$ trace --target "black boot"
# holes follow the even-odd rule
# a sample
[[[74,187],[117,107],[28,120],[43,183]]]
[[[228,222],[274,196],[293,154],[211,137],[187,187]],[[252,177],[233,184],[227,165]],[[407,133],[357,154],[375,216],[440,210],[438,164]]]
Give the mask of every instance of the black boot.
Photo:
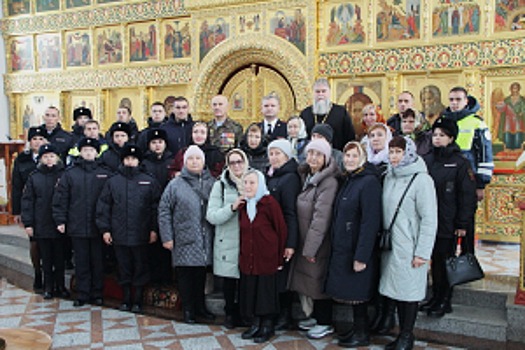
[[[252,321],[252,325],[245,331],[241,334],[241,338],[244,339],[251,339],[255,337],[258,333],[261,327],[261,319],[258,317],[253,317]]]
[[[211,322],[215,320],[215,315],[208,310],[205,304],[201,305],[200,306],[195,313],[197,317],[204,319],[206,321]]]
[[[440,298],[439,293],[437,287],[437,282],[433,281],[432,290],[432,297],[427,301],[423,303],[419,306],[419,311],[426,312],[430,309],[434,307],[438,303]]]
[[[135,288],[135,292],[133,306],[131,310],[134,313],[142,313],[143,291],[144,290],[142,286],[140,286]]]
[[[370,342],[370,338],[368,328],[368,316],[367,311],[368,303],[363,303],[353,306],[354,324],[353,332],[347,337],[339,340],[338,345],[343,347],[352,348],[364,346],[368,346]]]
[[[443,297],[431,308],[427,310],[427,315],[431,317],[439,318],[443,317],[446,313],[450,313],[452,312],[451,301],[452,294],[452,290],[451,288],[445,292]]]
[[[414,345],[414,338],[413,331],[417,317],[418,309],[418,302],[398,302],[398,306],[400,319],[400,333],[395,342],[395,346],[389,350],[412,350]],[[389,349],[388,344],[385,349]]]
[[[383,317],[385,310],[385,297],[379,294],[378,293],[374,303],[375,313],[372,321],[370,325],[369,324],[369,328],[372,332],[376,332],[376,331]]]
[[[119,308],[120,311],[130,311],[131,309],[131,286],[128,284],[123,284],[122,287],[123,295],[123,299],[121,304]]]
[[[395,326],[395,315],[396,303],[391,299],[387,297],[384,297],[384,305],[383,314],[375,331],[377,334],[384,335],[388,334]]]
[[[254,337],[254,342],[257,343],[264,343],[270,340],[274,333],[273,317],[268,317],[268,316],[263,318],[261,322],[261,327],[259,331]]]
[[[193,310],[188,309],[184,309],[186,310],[183,310],[183,322],[189,324],[195,324],[196,322],[195,316]]]
[[[414,346],[414,342],[415,340],[414,336],[412,332],[402,332],[399,336],[397,340],[397,344],[396,345],[395,350],[412,350]]]

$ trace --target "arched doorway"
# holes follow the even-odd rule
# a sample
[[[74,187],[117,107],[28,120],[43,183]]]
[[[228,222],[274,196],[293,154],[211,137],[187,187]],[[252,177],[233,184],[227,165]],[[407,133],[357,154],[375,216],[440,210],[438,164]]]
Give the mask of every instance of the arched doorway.
[[[228,78],[220,89],[220,93],[228,97],[230,104],[230,116],[241,123],[245,127],[251,123],[262,120],[261,109],[261,101],[263,97],[271,93],[275,93],[279,98],[281,102],[280,118],[285,120],[296,112],[297,108],[295,95],[289,83],[284,76],[275,69],[271,67],[253,63],[251,65],[242,67]]]
[[[285,118],[303,109],[311,102],[311,82],[313,78],[313,70],[308,68],[307,59],[295,46],[276,37],[275,38],[260,34],[247,34],[236,39],[223,42],[213,49],[193,71],[194,75],[195,87],[193,95],[194,99],[194,113],[201,119],[211,119],[210,101],[213,96],[220,93],[227,95],[230,99],[230,114],[245,125],[251,121],[260,119],[260,105],[261,99],[264,95],[274,91],[280,95],[282,107],[281,118]],[[244,93],[247,99],[235,101],[235,93]],[[234,110],[246,101],[251,103],[242,110]]]

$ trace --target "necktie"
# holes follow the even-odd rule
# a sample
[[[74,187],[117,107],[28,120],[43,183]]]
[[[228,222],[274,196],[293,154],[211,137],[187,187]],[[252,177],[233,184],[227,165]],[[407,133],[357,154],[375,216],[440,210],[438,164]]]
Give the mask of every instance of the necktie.
[[[268,124],[267,127],[267,133],[268,135],[272,135],[272,124]]]

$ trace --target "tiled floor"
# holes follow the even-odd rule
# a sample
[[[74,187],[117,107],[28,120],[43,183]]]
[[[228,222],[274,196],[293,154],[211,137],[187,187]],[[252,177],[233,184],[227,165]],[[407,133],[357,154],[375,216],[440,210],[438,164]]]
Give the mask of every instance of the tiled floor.
[[[263,349],[267,350],[280,349],[337,349],[336,341],[332,336],[322,340],[311,341],[298,331],[288,331],[277,334],[270,343],[258,345],[240,338],[240,330],[227,330],[219,325],[188,325],[175,321],[123,312],[103,307],[86,306],[73,309],[71,301],[57,299],[49,301],[43,300],[41,296],[30,293],[1,280],[0,285],[0,326],[9,328],[28,327],[43,331],[53,337],[53,349],[182,349],[186,350],[195,349],[203,350],[212,349]],[[414,349],[460,349],[418,341]],[[368,349],[382,349],[391,338],[387,337],[372,338],[374,345]]]
[[[479,242],[476,247],[476,254],[486,274],[502,276],[519,276],[520,258],[520,244],[515,244],[495,243],[489,242]]]

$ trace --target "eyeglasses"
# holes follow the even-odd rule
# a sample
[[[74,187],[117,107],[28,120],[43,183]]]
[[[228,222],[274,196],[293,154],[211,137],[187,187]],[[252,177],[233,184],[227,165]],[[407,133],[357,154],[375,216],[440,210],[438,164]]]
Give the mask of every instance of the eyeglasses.
[[[230,161],[229,164],[231,166],[237,165],[241,165],[244,164],[244,160],[240,160],[236,161]]]

